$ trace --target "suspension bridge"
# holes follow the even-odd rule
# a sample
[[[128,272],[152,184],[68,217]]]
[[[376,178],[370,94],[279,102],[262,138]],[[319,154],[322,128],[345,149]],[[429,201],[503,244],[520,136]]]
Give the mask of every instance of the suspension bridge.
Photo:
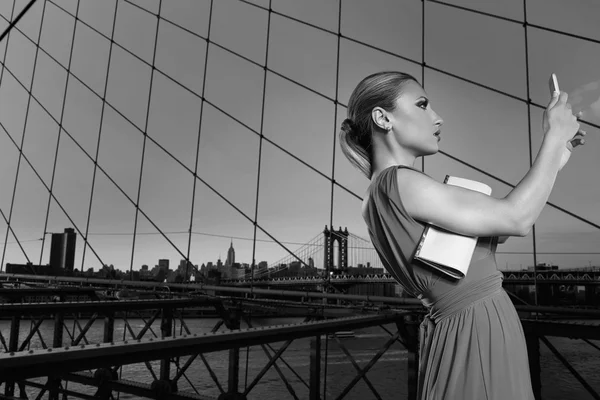
[[[247,273],[242,279],[258,279],[275,278],[287,276],[305,276],[328,275],[329,273],[340,274],[346,273],[349,267],[356,269],[358,274],[365,275],[372,271],[383,272],[383,265],[370,240],[356,235],[341,227],[337,230],[326,226],[324,230],[292,253],[268,265],[268,268],[260,269],[253,273]]]

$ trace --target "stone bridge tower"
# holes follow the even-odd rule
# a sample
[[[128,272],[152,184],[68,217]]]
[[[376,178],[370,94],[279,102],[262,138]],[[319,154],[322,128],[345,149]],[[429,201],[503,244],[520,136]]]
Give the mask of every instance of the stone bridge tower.
[[[334,245],[336,241],[338,244],[337,252],[338,256],[338,268],[344,270],[348,267],[348,231],[346,227],[343,231],[341,227],[336,231],[325,226],[323,233],[324,235],[324,269],[328,273],[334,269]]]

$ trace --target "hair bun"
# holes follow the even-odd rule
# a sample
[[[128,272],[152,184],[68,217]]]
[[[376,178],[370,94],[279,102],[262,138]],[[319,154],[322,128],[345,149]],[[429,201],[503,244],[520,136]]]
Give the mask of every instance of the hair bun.
[[[348,118],[346,118],[342,123],[341,129],[345,131],[348,135],[352,134],[357,135],[358,133],[358,129],[356,125],[352,119]]]

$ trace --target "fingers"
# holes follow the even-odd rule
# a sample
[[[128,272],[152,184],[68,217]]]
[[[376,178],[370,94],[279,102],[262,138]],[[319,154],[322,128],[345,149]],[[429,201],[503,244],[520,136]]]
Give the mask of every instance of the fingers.
[[[585,140],[584,137],[587,133],[587,132],[583,130],[579,130],[577,134],[568,142],[567,143],[567,147],[570,151],[571,150],[576,147],[585,144]]]
[[[585,139],[581,138],[576,138],[574,139],[573,139],[567,143],[567,147],[571,150],[576,147],[585,144]]]
[[[549,103],[547,109],[549,109],[555,106],[557,103],[559,99],[559,96],[557,92],[553,92]]]
[[[548,109],[553,108],[555,105],[559,103],[564,104],[566,103],[568,98],[568,94],[566,92],[562,92],[558,93],[559,92],[552,92],[552,97],[548,106]]]
[[[566,145],[567,150],[569,150],[569,152],[572,152],[574,148],[575,146],[576,148],[576,144],[575,140],[570,140],[572,141],[568,141]]]
[[[561,104],[566,104],[568,99],[568,93],[564,92],[560,92],[560,95],[557,97],[559,97],[558,102],[563,103]]]

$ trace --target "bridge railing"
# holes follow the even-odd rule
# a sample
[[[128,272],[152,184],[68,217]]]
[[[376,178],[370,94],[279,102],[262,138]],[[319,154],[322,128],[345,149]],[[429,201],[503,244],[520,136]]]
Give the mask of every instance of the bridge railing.
[[[348,388],[366,393],[383,392],[389,383],[376,384],[364,371],[370,365],[369,372],[397,357],[405,377],[401,390],[413,395],[416,370],[416,325],[424,309],[416,308],[415,299],[388,298],[295,291],[217,287],[219,296],[198,296],[198,286],[194,285],[196,298],[137,301],[23,304],[7,304],[0,306],[0,314],[10,326],[7,335],[0,336],[6,354],[0,357],[0,366],[11,365],[0,372],[6,394],[14,392],[24,378],[29,386],[55,393],[90,393],[90,385],[99,394],[119,391],[131,393],[139,397],[151,397],[164,392],[171,393],[169,398],[199,398],[201,391],[188,376],[193,369],[195,377],[202,374],[208,379],[202,383],[208,395],[225,397],[232,393],[243,393],[251,386],[249,394],[259,397],[265,381],[281,385],[283,398],[306,398],[319,374],[319,392],[325,390],[329,397],[338,397]],[[517,305],[527,340],[532,379],[537,398],[541,398],[541,358],[546,348],[593,398],[598,398],[598,388],[577,369],[577,360],[570,359],[549,337],[575,339],[587,345],[590,351],[600,350],[594,340],[600,340],[600,310]],[[338,340],[327,333],[354,329],[356,321],[342,318],[326,321],[314,321],[335,315],[344,310],[351,310],[344,315],[366,314],[389,321],[359,325],[381,342],[379,348],[366,351],[351,347],[354,339]],[[310,329],[300,322],[287,327],[278,326],[257,327],[258,319],[251,317],[257,306],[282,314],[294,315],[296,319],[308,316]],[[172,346],[186,348],[178,339],[187,339],[210,336],[211,340],[193,344],[185,357],[171,351]],[[150,353],[146,347],[130,347],[141,351],[136,355],[126,356],[128,345],[150,343],[158,348],[165,341],[164,353]],[[192,316],[213,310],[212,326],[194,327]],[[335,365],[349,367],[342,376],[354,376],[343,385],[331,375]],[[126,287],[126,282],[97,280],[84,283],[100,287]],[[311,348],[319,354],[321,368],[317,375],[309,355]],[[175,296],[189,285],[181,284],[158,292]],[[334,299],[358,303],[354,308],[322,303]],[[396,311],[391,317],[380,310],[399,305],[412,311]],[[371,356],[379,353],[397,332],[396,341],[372,362]],[[221,334],[247,332],[249,337],[237,336],[231,341]],[[77,352],[96,348],[105,349],[79,357]],[[101,326],[96,326],[96,340],[90,338],[94,318]],[[556,320],[560,318],[592,318],[587,321]],[[46,377],[45,383],[28,377],[32,374]],[[88,372],[73,372],[75,367],[96,369]],[[40,362],[44,364],[38,372],[32,366]],[[105,357],[113,357],[115,364],[108,365]],[[71,279],[66,282],[71,285],[85,285]],[[286,300],[257,298],[270,295]],[[96,360],[93,365],[84,364],[83,359]],[[47,359],[29,357],[50,354]],[[59,285],[60,279],[51,279],[53,285]],[[303,337],[289,331],[306,332]],[[240,297],[227,297],[223,294],[244,295]],[[52,359],[57,352],[64,356]],[[44,323],[50,327],[43,333]],[[385,318],[400,318],[391,322]],[[4,363],[11,358],[13,364]]]
[[[241,399],[263,397],[269,392],[278,398],[319,399],[326,394],[330,398],[343,398],[349,393],[363,393],[365,397],[387,398],[393,392],[404,391],[414,397],[415,384],[408,385],[408,373],[415,370],[416,343],[412,343],[410,356],[401,337],[410,329],[416,328],[408,312],[389,312],[330,319],[312,316],[290,324],[259,326],[261,322],[238,309],[227,309],[213,298],[66,303],[6,304],[0,306],[0,315],[10,319],[10,332],[3,341],[5,351],[0,357],[0,382],[4,382],[4,395],[25,398],[41,398],[47,391],[50,398],[59,398],[60,394],[75,398],[110,398],[112,393],[123,392],[137,397],[174,399],[191,398]],[[189,310],[201,307],[215,307],[222,317],[210,320],[213,329],[195,330],[199,326],[183,313],[183,307]],[[359,329],[367,331],[369,348],[356,348],[356,338],[342,338]],[[394,371],[393,376],[380,380],[381,371]]]
[[[48,276],[0,273],[0,282],[17,283],[35,282],[47,285],[64,286],[90,287],[100,290],[107,290],[116,291],[123,288],[146,290],[153,292],[167,292],[171,294],[183,293],[187,295],[191,293],[249,296],[260,296],[264,295],[291,298],[320,300],[325,299],[368,302],[369,303],[380,303],[400,305],[422,305],[417,298],[406,298],[383,296],[355,295],[309,291],[237,287],[222,285],[213,285],[201,283],[166,283],[142,281],[117,280],[82,277]]]

